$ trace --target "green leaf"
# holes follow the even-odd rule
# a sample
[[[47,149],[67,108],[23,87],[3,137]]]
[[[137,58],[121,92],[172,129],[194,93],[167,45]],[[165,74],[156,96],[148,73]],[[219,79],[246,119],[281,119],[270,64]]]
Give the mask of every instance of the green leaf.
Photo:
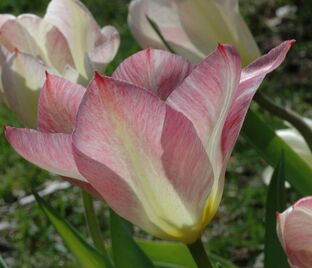
[[[0,257],[0,268],[8,268],[8,267],[1,256]]]
[[[285,180],[285,172],[284,155],[282,152],[281,156],[280,161],[276,167],[272,176],[268,191],[267,199],[266,204],[266,215],[265,232],[266,230],[265,239],[265,252],[264,267],[267,268],[285,267],[285,268],[289,267],[288,263],[287,258],[281,245],[278,239],[276,229],[276,211],[282,212],[286,207]]]
[[[138,240],[136,241],[142,249],[146,254],[154,263],[158,265],[157,267],[168,267],[191,268],[197,268],[196,264],[193,259],[193,258],[188,249],[184,244],[175,242],[160,241]],[[236,268],[238,267],[218,256],[213,254],[208,254],[211,261],[215,267],[230,268]]]
[[[287,180],[300,192],[304,195],[312,195],[312,168],[301,158],[294,152],[292,148],[276,135],[276,133],[254,112],[250,110],[249,111],[246,117],[242,132],[244,136],[256,149],[262,156],[266,162],[272,166],[276,166],[279,161],[282,150],[285,156],[285,175]]]
[[[36,199],[40,207],[49,219],[58,232],[65,242],[70,250],[75,256],[82,268],[111,268],[112,266],[109,262],[109,260],[99,253],[94,247],[87,243],[77,230],[73,227],[64,219],[38,195],[39,194],[34,193]]]
[[[110,217],[111,221],[110,224],[111,233],[112,249],[113,257],[116,268],[151,268],[155,267],[152,262],[145,254],[132,238],[132,235],[125,221],[115,213],[111,209]]]

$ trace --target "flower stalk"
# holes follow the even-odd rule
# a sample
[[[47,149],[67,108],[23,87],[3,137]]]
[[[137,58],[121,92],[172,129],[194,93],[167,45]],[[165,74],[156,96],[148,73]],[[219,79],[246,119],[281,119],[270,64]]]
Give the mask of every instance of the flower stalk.
[[[213,267],[206,252],[203,244],[200,238],[191,244],[188,244],[187,246],[192,256],[198,267],[199,268],[211,268]]]
[[[273,114],[278,117],[288,122],[292,125],[298,130],[305,140],[311,151],[312,153],[312,131],[309,126],[297,113],[291,110],[284,109],[284,108],[277,105],[262,93],[258,91],[254,98],[254,101],[260,105],[260,106]]]
[[[94,244],[97,249],[102,253],[106,254],[106,251],[101,234],[100,228],[97,220],[93,203],[92,196],[88,193],[84,191],[82,191],[83,206],[84,206],[86,222],[87,222],[88,229]]]

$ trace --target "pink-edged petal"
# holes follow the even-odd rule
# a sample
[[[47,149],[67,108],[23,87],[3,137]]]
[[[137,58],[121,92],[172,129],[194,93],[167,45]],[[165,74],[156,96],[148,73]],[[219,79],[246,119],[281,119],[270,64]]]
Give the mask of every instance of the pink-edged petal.
[[[5,93],[5,96],[11,109],[15,112],[26,126],[35,128],[37,124],[37,109],[39,96],[39,92],[44,82],[46,66],[44,65],[37,59],[30,55],[19,52],[15,52],[4,64],[1,75],[3,88]]]
[[[191,63],[181,57],[165,51],[153,49],[146,49],[135,54],[127,59],[122,63],[119,66],[115,71],[113,75],[114,78],[126,81],[149,90],[164,100],[170,95],[172,91],[182,83],[185,78],[189,75],[193,68]]]
[[[263,76],[271,72],[277,68],[284,60],[289,50],[295,42],[295,40],[288,40],[283,42],[278,46],[269,51],[268,53],[260,57],[243,69],[241,77],[241,83],[254,78]]]
[[[214,180],[213,174],[213,170],[206,152],[201,141],[197,135],[196,131],[192,123],[179,113],[168,107],[166,111],[161,140],[163,149],[162,162],[168,178],[175,189],[188,204],[190,210],[196,211],[197,215],[202,215],[206,202],[211,191]]]
[[[156,23],[165,39],[169,43],[176,53],[184,56],[193,62],[198,62],[204,55],[194,46],[192,42],[186,34],[181,24],[180,18],[179,18],[174,1],[165,1],[143,0],[132,0],[129,6],[128,24],[132,32],[136,39],[143,48],[148,48],[150,47],[162,49],[166,49],[166,47],[148,21],[146,17],[147,15]]]
[[[0,14],[0,29],[1,27],[6,21],[12,19],[10,20],[17,18],[13,15],[9,14]]]
[[[187,229],[201,224],[202,214],[198,212],[210,190],[208,186],[212,183],[210,165],[205,151],[191,123],[181,114],[174,111],[157,97],[142,89],[122,81],[96,75],[95,79],[90,85],[79,109],[76,128],[73,135],[74,147],[76,152],[75,157],[79,170],[89,181],[93,186],[109,179],[108,175],[101,170],[108,169],[122,180],[142,206],[147,218],[143,221],[151,222],[161,230],[161,234],[149,229],[150,227],[130,218],[130,220],[139,225],[144,229],[160,237],[183,238],[184,234],[183,228]],[[80,156],[87,156],[92,162],[92,168],[85,167],[86,160]],[[183,170],[177,170],[176,164],[181,161],[179,167],[186,163]],[[115,211],[123,216],[125,212],[116,206]],[[107,194],[104,187],[100,192],[105,200]],[[188,175],[192,178],[192,187]],[[189,186],[188,190],[181,185]],[[198,229],[194,228],[194,232],[198,233]],[[193,159],[196,154],[197,159]],[[192,172],[188,168],[193,168]]]
[[[83,181],[86,181],[80,174],[77,169],[72,152],[72,140],[71,135],[59,133],[43,133],[29,129],[23,129],[8,127],[6,127],[4,131],[7,139],[14,149],[23,157],[27,160],[40,167],[53,173],[66,177],[68,177]]]
[[[22,52],[30,54],[36,56],[42,55],[42,52],[36,41],[23,26],[17,19],[9,19],[1,26],[0,31],[0,43],[8,50],[12,52],[17,49]]]
[[[221,135],[224,123],[239,83],[241,68],[239,55],[233,47],[228,45],[219,45],[217,49],[198,65],[177,89],[174,90],[167,100],[168,104],[185,115],[194,125],[197,132],[205,147],[214,170],[214,175],[216,179],[221,175],[223,157],[221,149]]]
[[[74,66],[74,62],[67,41],[61,32],[54,26],[43,19],[35,15],[31,14],[24,14],[17,17],[16,21],[25,29],[37,44],[40,48],[41,52],[40,56],[43,61],[57,69],[60,73],[63,72],[66,65]]]
[[[180,19],[181,24],[184,30],[197,48],[205,55],[211,52],[218,43],[226,43],[233,44],[238,49],[242,59],[243,64],[246,65],[256,58],[260,54],[259,49],[248,27],[239,12],[238,0],[185,0],[172,0],[176,5],[176,11]]]
[[[242,70],[240,84],[237,91],[236,91],[234,100],[232,104],[226,120],[222,134],[222,151],[226,158],[228,158],[233,148],[238,136],[251,101],[258,88],[266,75],[278,67],[283,61],[287,53],[294,42],[293,40],[284,42],[277,47],[272,49],[269,53],[259,58]]]
[[[312,263],[312,243],[311,245],[312,237],[312,230],[311,226],[312,218],[312,211],[301,207],[296,207],[298,208],[293,208],[291,212],[286,216],[283,235],[285,243],[285,250],[288,256],[288,258],[293,267],[307,268],[311,267]]]
[[[73,56],[74,63],[77,69],[82,76],[86,78],[93,74],[88,71],[89,64],[87,54],[89,51],[94,49],[96,42],[101,34],[101,31],[99,27],[89,11],[79,0],[52,0],[49,5],[44,19],[58,28],[64,35],[68,43]]]
[[[46,73],[46,79],[40,95],[38,113],[38,127],[40,131],[46,132],[67,133],[71,133],[75,126],[75,120],[78,109],[83,96],[85,92],[85,88],[79,85],[66,80],[60,77]]]
[[[115,56],[119,47],[120,41],[120,37],[118,32],[115,27],[111,26],[107,26],[102,28],[101,33],[98,37],[98,40],[96,40],[95,46],[93,49],[89,51],[88,55],[90,59],[93,71],[94,70],[99,70],[103,71],[107,64],[111,62]]]
[[[98,191],[92,186],[91,185],[89,182],[76,179],[67,177],[62,177],[62,179],[70,183],[71,184],[76,186],[82,189],[87,192],[89,192],[93,197],[97,199],[101,199],[102,201],[102,198]]]
[[[110,169],[101,163],[87,156],[73,146],[76,163],[79,168],[87,178],[92,186],[109,205],[112,209],[130,221],[135,223],[146,230],[146,229],[151,233],[157,236],[161,231],[149,221],[141,202],[136,196],[135,193],[127,183]]]

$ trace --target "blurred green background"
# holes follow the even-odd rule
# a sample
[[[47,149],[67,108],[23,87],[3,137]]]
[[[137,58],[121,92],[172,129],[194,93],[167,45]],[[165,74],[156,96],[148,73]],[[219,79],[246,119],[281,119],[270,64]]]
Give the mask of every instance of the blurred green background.
[[[37,190],[44,189],[53,182],[60,182],[57,178],[33,166],[22,159],[12,150],[0,132],[0,253],[11,267],[22,268],[78,267],[75,261],[53,228],[34,202],[23,206],[20,200],[30,194],[30,189],[35,186]],[[263,53],[285,39],[295,38],[297,42],[282,67],[268,77],[260,89],[267,94],[277,103],[294,110],[312,119],[312,30],[312,5],[311,1],[301,0],[241,0],[241,11],[257,40]],[[232,261],[240,267],[261,267],[264,238],[264,207],[266,195],[266,188],[261,179],[261,173],[265,164],[248,144],[241,138],[236,147],[228,169],[223,200],[216,217],[208,227],[204,238],[209,241],[209,250]],[[108,68],[109,73],[125,58],[140,49],[127,28],[127,0],[88,0],[82,2],[89,8],[101,26],[108,24],[116,26],[121,35],[121,47],[115,60]],[[85,235],[87,235],[79,189],[72,187],[51,193],[46,199],[66,218]],[[33,13],[43,16],[49,0],[0,0],[0,13]],[[0,103],[0,125],[21,126],[14,115]],[[108,238],[107,211],[104,204],[97,202],[96,206],[104,236]],[[259,110],[264,118],[274,127],[283,127],[282,122],[272,117],[253,104],[253,109]],[[293,190],[288,190],[288,199],[290,203],[299,197]],[[138,230],[137,236],[148,236]]]

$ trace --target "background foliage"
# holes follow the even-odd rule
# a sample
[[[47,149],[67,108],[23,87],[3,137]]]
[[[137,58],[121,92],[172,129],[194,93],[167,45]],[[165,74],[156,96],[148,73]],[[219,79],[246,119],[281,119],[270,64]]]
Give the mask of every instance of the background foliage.
[[[30,194],[31,187],[41,190],[59,179],[33,166],[20,158],[10,147],[0,132],[0,252],[11,267],[26,268],[47,267],[76,267],[74,260],[53,228],[35,203],[21,205],[20,199]],[[247,0],[241,2],[241,10],[258,42],[262,51],[266,51],[283,40],[294,38],[297,42],[281,68],[269,76],[263,85],[262,90],[278,103],[293,109],[306,116],[312,118],[312,33],[310,28],[312,9],[311,1],[297,0]],[[242,138],[237,145],[228,169],[224,197],[217,215],[207,229],[205,238],[210,240],[209,247],[210,251],[231,260],[240,267],[260,267],[263,257],[265,204],[267,187],[261,181],[261,172],[266,165]],[[139,47],[131,36],[126,24],[128,0],[84,0],[83,2],[93,13],[100,25],[111,24],[117,27],[121,35],[121,48],[113,64],[108,68],[107,73],[111,73],[121,60],[137,51]],[[55,192],[47,198],[56,209],[84,234],[86,234],[83,212],[79,189],[73,187]],[[0,0],[0,13],[32,13],[43,15],[49,0]],[[21,125],[15,117],[6,107],[0,104],[0,125]],[[96,203],[102,229],[106,238],[108,237],[108,210],[103,203]],[[261,110],[263,116],[276,128],[282,128],[284,124]],[[291,190],[287,190],[288,203],[300,197]],[[282,18],[277,17],[286,7],[292,11]],[[149,236],[137,230],[137,237]],[[260,109],[254,105],[253,109]]]

